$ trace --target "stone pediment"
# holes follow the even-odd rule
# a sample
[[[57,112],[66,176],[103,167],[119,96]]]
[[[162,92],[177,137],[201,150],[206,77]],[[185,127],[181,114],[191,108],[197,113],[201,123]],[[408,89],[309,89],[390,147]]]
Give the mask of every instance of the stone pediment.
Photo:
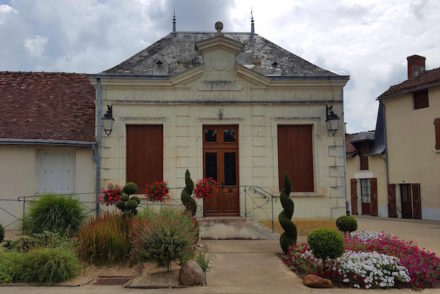
[[[178,75],[172,78],[175,85],[179,84],[183,85],[187,82],[193,82],[192,86],[194,90],[203,91],[239,91],[243,89],[245,80],[255,85],[266,86],[270,83],[271,79],[252,71],[238,63],[236,59],[237,55],[241,53],[245,45],[244,43],[226,37],[221,34],[219,34],[214,37],[196,43],[195,48],[202,57],[205,65],[203,65]]]

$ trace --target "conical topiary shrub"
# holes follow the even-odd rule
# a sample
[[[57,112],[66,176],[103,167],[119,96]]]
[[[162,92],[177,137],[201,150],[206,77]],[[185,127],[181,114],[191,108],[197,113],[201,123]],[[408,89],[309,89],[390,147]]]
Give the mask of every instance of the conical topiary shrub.
[[[181,200],[187,211],[191,213],[192,216],[195,216],[197,209],[197,204],[195,200],[191,197],[194,188],[194,184],[190,176],[190,174],[188,170],[186,170],[185,175],[185,187],[182,191],[181,196]]]
[[[296,244],[297,238],[297,229],[295,225],[291,220],[294,212],[294,205],[293,201],[289,197],[291,190],[291,183],[290,179],[286,173],[283,179],[284,186],[282,191],[280,195],[280,201],[283,208],[283,211],[279,214],[278,219],[281,226],[284,230],[284,233],[280,237],[280,244],[283,251],[287,255],[289,248],[292,244]]]

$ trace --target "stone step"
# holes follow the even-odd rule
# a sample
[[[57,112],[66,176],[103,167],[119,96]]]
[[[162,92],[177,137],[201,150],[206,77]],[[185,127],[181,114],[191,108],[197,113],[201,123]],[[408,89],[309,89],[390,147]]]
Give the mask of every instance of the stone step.
[[[200,225],[200,238],[205,239],[218,240],[223,239],[266,240],[274,240],[279,238],[278,233],[272,233],[272,231],[259,223],[257,220],[248,218],[246,219],[242,217],[203,217],[197,219]]]

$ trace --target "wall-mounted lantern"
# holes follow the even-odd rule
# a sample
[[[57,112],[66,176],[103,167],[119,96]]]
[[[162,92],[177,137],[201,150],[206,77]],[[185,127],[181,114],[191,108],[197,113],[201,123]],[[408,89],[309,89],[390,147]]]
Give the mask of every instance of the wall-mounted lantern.
[[[328,133],[333,135],[334,136],[338,131],[339,125],[339,121],[340,119],[338,115],[333,112],[333,106],[330,106],[326,105],[326,121],[328,132]]]
[[[112,107],[111,105],[107,105],[107,110],[103,117],[102,118],[102,123],[104,131],[108,137],[111,133],[113,128],[113,126],[115,120],[113,116]]]

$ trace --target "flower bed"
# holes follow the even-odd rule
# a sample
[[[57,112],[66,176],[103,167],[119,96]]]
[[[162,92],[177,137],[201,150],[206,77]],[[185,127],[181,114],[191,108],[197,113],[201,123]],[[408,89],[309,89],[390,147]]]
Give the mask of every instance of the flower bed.
[[[285,263],[300,274],[307,274],[312,273],[330,279],[334,282],[352,287],[369,288],[407,287],[420,288],[429,288],[438,287],[440,283],[440,258],[433,253],[421,249],[412,242],[403,241],[394,236],[375,232],[358,232],[345,235],[345,243],[346,251],[342,257],[324,261],[313,256],[307,244],[299,244],[290,248],[289,255],[285,257]]]

